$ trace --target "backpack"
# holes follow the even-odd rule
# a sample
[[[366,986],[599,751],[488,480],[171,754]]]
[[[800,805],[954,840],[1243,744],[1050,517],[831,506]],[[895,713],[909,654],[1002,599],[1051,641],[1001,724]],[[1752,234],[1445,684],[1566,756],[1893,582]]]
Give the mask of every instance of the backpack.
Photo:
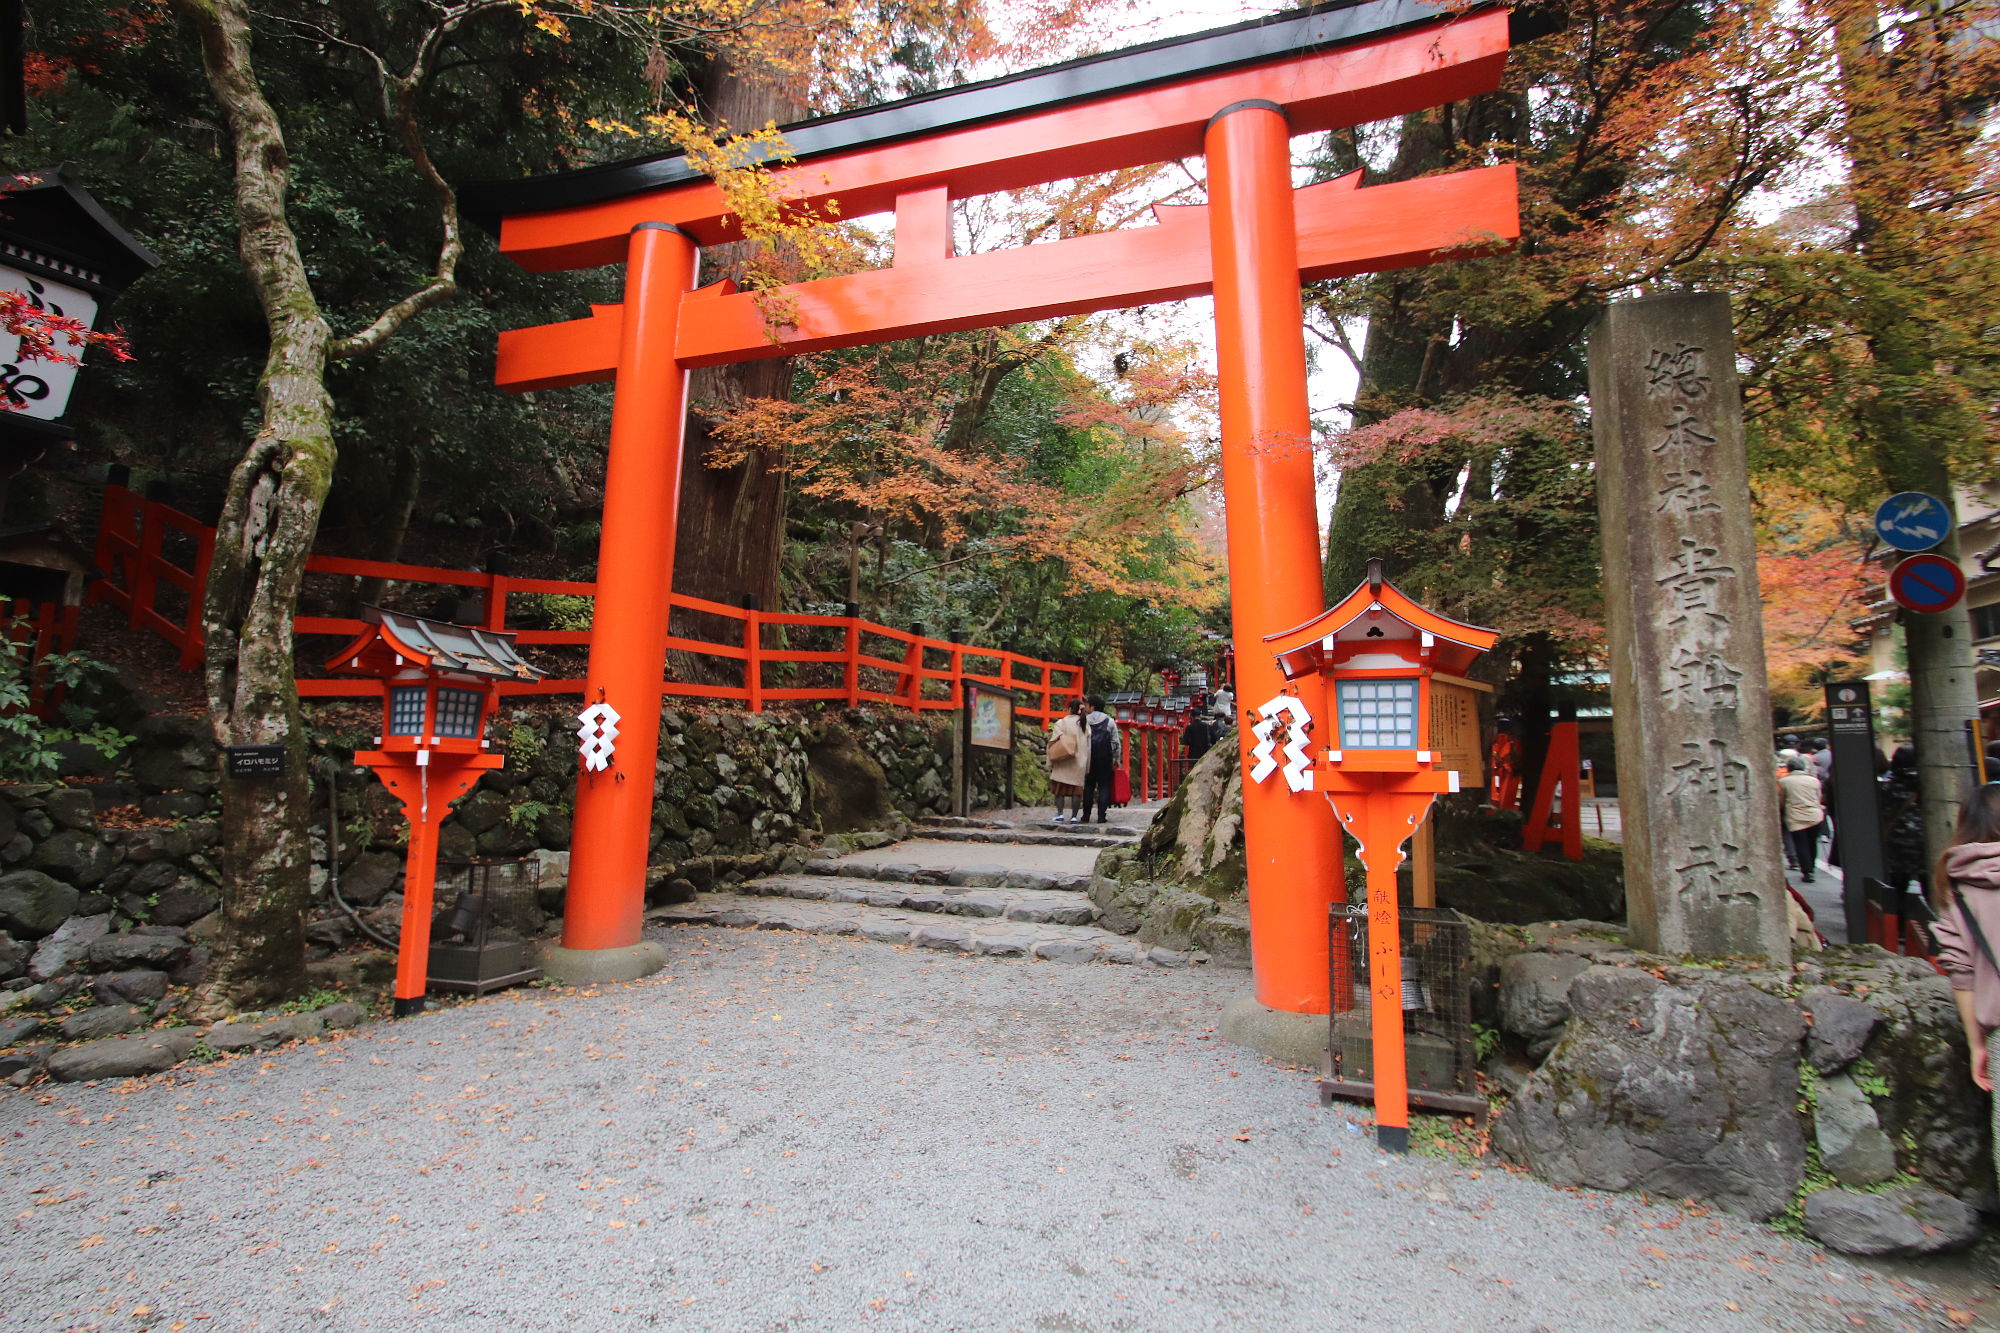
[[[1093,764],[1101,757],[1104,762],[1109,762],[1113,752],[1113,724],[1108,720],[1090,726],[1090,733],[1092,746]]]

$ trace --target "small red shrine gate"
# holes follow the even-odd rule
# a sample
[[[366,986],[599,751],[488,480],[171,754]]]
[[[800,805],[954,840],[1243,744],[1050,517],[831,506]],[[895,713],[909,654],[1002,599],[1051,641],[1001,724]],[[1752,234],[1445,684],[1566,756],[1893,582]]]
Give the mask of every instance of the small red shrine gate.
[[[1357,174],[1294,191],[1289,138],[1394,117],[1497,88],[1509,46],[1508,15],[1495,7],[1450,15],[1418,0],[1372,0],[1262,20],[785,128],[797,164],[775,172],[778,189],[804,207],[837,202],[843,218],[894,212],[894,263],[885,269],[790,284],[775,303],[722,282],[695,290],[699,248],[740,238],[722,191],[674,155],[462,191],[467,214],[497,226],[502,250],[533,271],[625,263],[625,301],[579,320],[502,334],[496,381],[516,391],[616,380],[586,702],[610,704],[619,730],[608,767],[580,775],[563,957],[550,958],[551,973],[606,979],[642,975],[660,961],[640,938],[688,369],[1213,294],[1216,308],[1222,454],[1234,631],[1240,708],[1277,696],[1284,682],[1261,641],[1324,610],[1299,289],[1301,281],[1422,264],[1504,246],[1519,236],[1514,168],[1497,166],[1364,189]],[[1326,910],[1341,885],[1341,835],[1329,807],[1246,783],[1245,822],[1257,999],[1276,1010],[1328,1011]],[[1210,204],[1157,208],[1155,225],[970,256],[952,254],[951,200],[1196,155],[1207,160]],[[767,326],[766,308],[783,309],[794,324]],[[1250,727],[1238,728],[1248,769]]]

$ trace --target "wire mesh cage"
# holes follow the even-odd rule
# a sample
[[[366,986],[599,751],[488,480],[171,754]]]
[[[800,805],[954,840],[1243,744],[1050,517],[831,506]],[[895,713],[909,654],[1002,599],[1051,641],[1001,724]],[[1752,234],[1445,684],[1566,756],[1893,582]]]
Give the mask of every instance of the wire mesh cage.
[[[533,858],[442,861],[438,868],[436,901],[443,906],[433,919],[427,983],[434,990],[480,994],[537,979],[543,974],[533,963],[533,938],[541,926],[541,912],[537,898],[541,864]]]
[[[1463,920],[1449,910],[1405,907],[1400,910],[1401,958],[1401,1000],[1410,1104],[1427,1110],[1474,1116],[1483,1126],[1489,1107],[1476,1085],[1476,1058],[1470,1011],[1472,980],[1469,929]],[[1323,1104],[1337,1097],[1373,1101],[1373,999],[1369,974],[1369,921],[1366,906],[1337,904],[1330,909],[1331,1009],[1328,1050],[1320,1086]]]

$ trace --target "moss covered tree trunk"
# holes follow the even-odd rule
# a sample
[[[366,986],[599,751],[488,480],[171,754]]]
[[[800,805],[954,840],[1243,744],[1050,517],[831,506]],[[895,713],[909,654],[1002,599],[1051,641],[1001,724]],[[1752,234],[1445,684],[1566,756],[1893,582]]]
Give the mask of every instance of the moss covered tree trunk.
[[[231,131],[240,259],[266,319],[270,345],[259,382],[259,430],[231,477],[218,532],[204,616],[206,683],[215,735],[221,745],[276,745],[285,751],[284,775],[276,779],[222,780],[224,932],[199,1006],[210,1013],[282,997],[301,988],[311,855],[307,751],[294,678],[292,616],[330,479],[334,456],[332,403],[324,381],[332,335],[312,290],[285,208],[290,172],[283,133],[253,69],[248,13],[238,0],[177,0],[177,9],[200,36],[205,71]]]

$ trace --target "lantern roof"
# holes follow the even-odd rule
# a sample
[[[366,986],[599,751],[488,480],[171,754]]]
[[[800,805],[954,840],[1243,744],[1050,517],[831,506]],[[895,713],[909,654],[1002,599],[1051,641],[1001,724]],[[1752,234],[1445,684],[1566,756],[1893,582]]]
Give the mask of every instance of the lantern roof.
[[[54,167],[0,174],[0,212],[0,260],[108,296],[127,286],[160,264],[158,256],[121,226],[79,183],[74,164],[64,163]]]
[[[1367,576],[1339,603],[1296,628],[1265,636],[1264,643],[1278,657],[1287,679],[1294,679],[1321,668],[1338,644],[1366,640],[1416,641],[1422,662],[1447,674],[1462,674],[1480,654],[1494,647],[1498,632],[1460,622],[1421,606],[1382,577],[1380,560],[1369,560]]]
[[[328,670],[387,676],[405,663],[433,671],[504,681],[536,682],[546,674],[523,661],[515,650],[515,634],[421,618],[376,607],[364,607],[362,616],[371,626],[327,663]]]

